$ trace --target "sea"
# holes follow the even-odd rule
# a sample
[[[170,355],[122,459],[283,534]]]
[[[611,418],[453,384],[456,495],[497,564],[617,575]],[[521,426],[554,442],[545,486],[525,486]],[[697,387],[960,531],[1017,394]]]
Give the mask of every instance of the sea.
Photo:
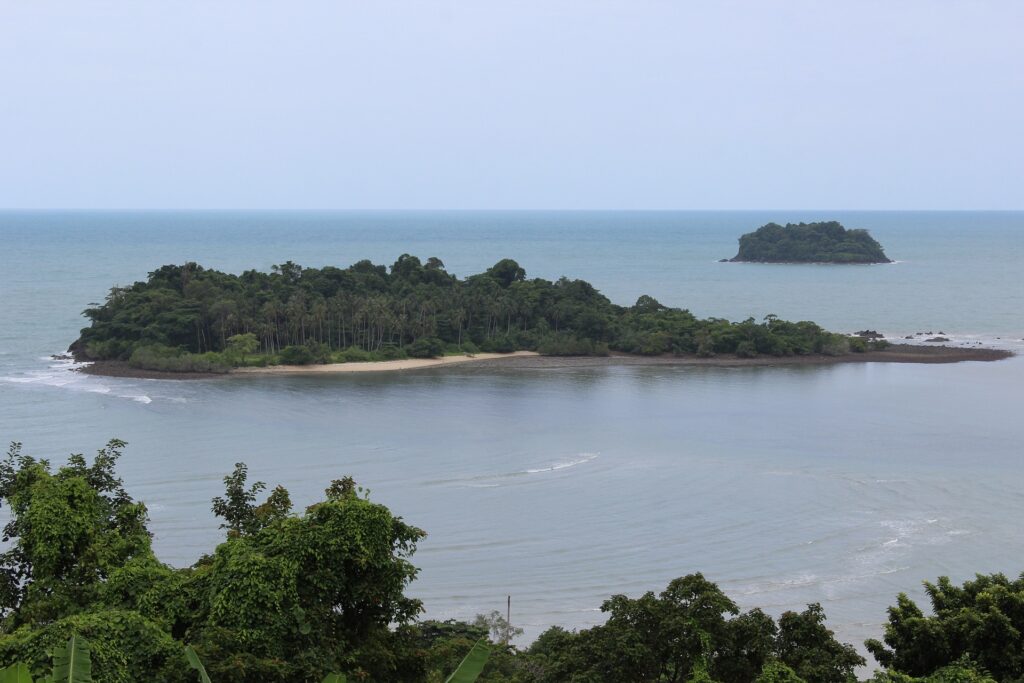
[[[247,462],[251,479],[287,486],[299,510],[320,499],[331,480],[350,474],[379,502],[428,533],[412,559],[420,573],[407,592],[423,600],[427,618],[469,618],[510,606],[524,646],[550,625],[581,629],[602,622],[601,603],[612,595],[660,592],[672,578],[700,571],[744,608],[759,607],[774,615],[821,602],[838,637],[856,645],[881,635],[887,609],[902,591],[927,604],[921,582],[946,575],[958,583],[979,573],[1019,574],[1024,568],[1024,355],[991,363],[741,367],[602,366],[531,369],[465,365],[417,371],[329,376],[253,376],[183,381],[105,378],[75,373],[73,363],[57,359],[86,323],[82,310],[162,265],[190,261],[234,273],[290,261],[309,266],[346,266],[364,258],[388,265],[403,253],[438,258],[459,277],[477,273],[503,258],[515,258],[531,277],[587,279],[617,304],[629,305],[644,293],[704,317],[813,320],[834,331],[876,330],[895,340],[945,336],[955,345],[1024,351],[1024,212],[861,212],[824,210],[710,212],[0,212],[0,441],[21,442],[26,453],[60,462],[71,452],[93,453],[114,436],[130,444],[118,468],[130,493],[148,504],[156,554],[171,566],[189,566],[225,537],[209,505],[236,462]],[[872,232],[896,263],[870,266],[762,265],[718,262],[735,254],[738,236],[768,222],[834,220]]]

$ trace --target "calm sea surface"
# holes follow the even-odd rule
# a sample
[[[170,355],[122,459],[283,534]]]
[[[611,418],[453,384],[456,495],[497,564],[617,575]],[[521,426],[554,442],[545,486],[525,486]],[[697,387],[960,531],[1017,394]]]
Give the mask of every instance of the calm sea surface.
[[[28,453],[59,460],[70,451],[94,451],[114,435],[130,442],[121,470],[131,493],[149,504],[158,555],[174,565],[188,565],[221,538],[209,504],[236,461],[247,461],[253,477],[288,487],[299,506],[314,502],[331,479],[350,473],[391,509],[430,533],[413,559],[422,571],[411,592],[425,600],[429,617],[469,617],[513,602],[513,620],[532,638],[549,625],[580,627],[600,622],[599,603],[611,594],[659,590],[673,577],[701,570],[744,606],[776,612],[821,601],[835,630],[850,642],[878,635],[888,606],[900,590],[921,597],[920,581],[947,574],[959,582],[977,572],[1024,571],[1024,419],[1024,356],[996,363],[755,368],[610,367],[512,371],[468,366],[394,374],[323,377],[256,377],[184,382],[86,377],[48,358],[78,336],[82,308],[161,265],[189,260],[232,272],[293,260],[305,265],[346,265],[366,257],[390,265],[402,252],[439,257],[459,276],[476,273],[504,257],[516,258],[531,276],[585,278],[622,305],[645,293],[703,316],[812,319],[840,332],[871,328],[895,335],[941,330],[958,343],[1024,349],[1024,213],[862,213],[832,212],[597,213],[0,213],[0,441],[23,441]],[[898,263],[881,266],[773,266],[717,263],[735,253],[737,236],[764,223],[834,218],[870,230]]]

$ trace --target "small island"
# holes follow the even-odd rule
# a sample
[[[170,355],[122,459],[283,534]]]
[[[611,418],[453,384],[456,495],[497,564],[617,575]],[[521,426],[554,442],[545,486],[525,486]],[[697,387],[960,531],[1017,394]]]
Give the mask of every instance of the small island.
[[[881,263],[891,263],[880,244],[864,229],[847,229],[837,221],[806,223],[788,223],[784,226],[774,223],[768,223],[754,232],[745,234],[739,238],[739,250],[736,256],[728,260],[732,262],[776,263],[876,264]]]
[[[790,322],[774,316],[733,322],[720,318],[700,319],[685,309],[664,306],[651,296],[642,296],[631,306],[615,305],[588,282],[563,277],[556,281],[526,278],[526,272],[515,260],[503,259],[482,273],[461,279],[447,272],[439,258],[421,259],[405,254],[389,267],[363,260],[347,268],[305,268],[289,261],[268,273],[250,270],[235,276],[190,263],[164,266],[150,273],[147,280],[111,290],[104,303],[83,311],[91,323],[68,349],[76,360],[94,363],[84,370],[95,374],[150,377],[193,377],[237,371],[252,372],[296,371],[307,365],[328,370],[375,365],[380,369],[413,369],[465,362],[512,358],[535,363],[540,355],[708,363],[838,362],[854,358],[908,362],[947,362],[1004,358],[956,349],[958,353],[937,355],[938,349],[893,353],[884,339],[831,332],[810,321]]]

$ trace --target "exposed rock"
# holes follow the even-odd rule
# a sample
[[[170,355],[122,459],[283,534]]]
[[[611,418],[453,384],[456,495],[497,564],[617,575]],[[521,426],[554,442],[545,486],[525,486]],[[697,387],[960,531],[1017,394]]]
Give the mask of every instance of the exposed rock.
[[[868,339],[880,339],[884,338],[884,335],[874,330],[862,330],[855,333],[855,336]]]
[[[947,342],[951,341],[948,338],[940,336],[936,336],[936,337],[929,338],[924,341],[928,342]]]

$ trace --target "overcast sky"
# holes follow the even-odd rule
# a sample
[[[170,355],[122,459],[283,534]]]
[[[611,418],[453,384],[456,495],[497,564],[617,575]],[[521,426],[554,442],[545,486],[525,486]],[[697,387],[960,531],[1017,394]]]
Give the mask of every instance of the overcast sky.
[[[1020,209],[1024,200],[1024,2],[975,0],[656,1],[652,0],[440,0],[119,2],[115,3],[0,0],[0,208],[550,208],[554,209],[851,208]]]

